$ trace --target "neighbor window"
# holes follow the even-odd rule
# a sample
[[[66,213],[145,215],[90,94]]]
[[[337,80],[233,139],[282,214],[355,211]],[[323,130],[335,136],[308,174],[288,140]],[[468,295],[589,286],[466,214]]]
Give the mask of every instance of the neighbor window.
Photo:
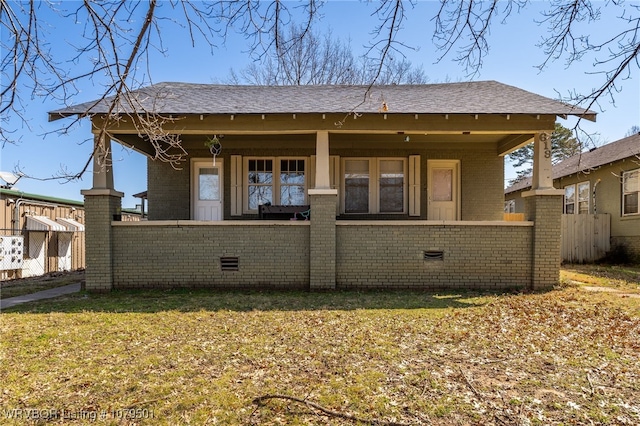
[[[640,191],[640,168],[635,170],[623,173],[623,186],[622,209],[622,215],[634,215],[640,213],[640,199],[639,195]]]
[[[406,158],[357,158],[355,159],[344,159],[344,213],[404,213],[406,209]]]
[[[246,164],[246,185],[248,197],[246,210],[252,212],[257,211],[259,205],[269,204],[280,205],[304,205],[306,198],[306,164],[305,159],[299,158],[248,158]]]
[[[569,185],[564,187],[565,194],[564,195],[564,214],[588,214],[590,207],[590,182],[587,181],[576,184]]]
[[[582,214],[589,214],[590,186],[590,182],[586,182],[582,182],[577,185],[578,205],[578,209],[577,213]]]
[[[569,185],[564,188],[565,193],[564,196],[564,214],[575,214],[575,185]]]
[[[504,213],[515,213],[515,200],[506,200],[504,204]]]

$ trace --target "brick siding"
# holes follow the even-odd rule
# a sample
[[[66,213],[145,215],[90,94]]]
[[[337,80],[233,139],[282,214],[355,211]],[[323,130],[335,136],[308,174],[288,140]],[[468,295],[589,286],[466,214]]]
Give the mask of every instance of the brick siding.
[[[362,225],[341,223],[337,228],[337,288],[352,289],[383,288],[417,288],[421,289],[452,288],[486,289],[527,287],[530,283],[532,226],[448,225]],[[424,260],[424,251],[443,251],[443,260]]]
[[[121,198],[117,196],[99,195],[85,195],[85,222],[86,226],[85,237],[86,245],[85,249],[86,263],[85,281],[87,290],[94,292],[107,292],[112,290],[112,245],[114,245],[111,222],[114,214],[120,214],[121,206]]]
[[[320,253],[316,262],[310,262],[310,240],[313,219],[292,224],[232,222],[216,225],[191,225],[181,222],[138,225],[121,223],[113,227],[114,251],[114,288],[177,287],[241,288],[331,289],[334,281],[337,288],[350,289],[391,288],[417,288],[422,289],[445,288],[521,288],[530,286],[533,227],[509,225],[436,225],[405,222],[401,225],[339,222],[335,227],[336,250],[335,259],[335,280],[330,277],[330,253]],[[219,259],[223,256],[238,256],[240,271],[222,272]],[[444,260],[424,261],[424,250],[443,250]],[[318,246],[330,243],[320,239],[315,242]],[[319,274],[314,282],[310,275]]]
[[[138,226],[127,226],[124,222],[113,227],[114,248],[113,255],[113,271],[114,288],[162,288],[185,287],[229,288],[309,288],[309,222],[301,221],[294,224],[279,224],[271,222],[246,224],[204,225],[190,225],[186,222],[160,222]],[[239,271],[221,271],[220,257],[238,257]]]
[[[536,222],[533,240],[533,275],[531,279],[531,285],[534,290],[549,289],[558,283],[561,260],[561,214],[563,197],[559,195],[538,195],[525,198],[525,216],[528,220]]]

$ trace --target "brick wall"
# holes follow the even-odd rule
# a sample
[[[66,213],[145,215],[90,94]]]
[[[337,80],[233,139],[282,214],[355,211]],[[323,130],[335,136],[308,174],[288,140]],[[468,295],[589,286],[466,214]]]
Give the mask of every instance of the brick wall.
[[[335,215],[337,198],[337,194],[310,195],[311,207],[313,214],[311,221],[310,238],[311,245],[310,250],[310,289],[315,290],[325,290],[334,289],[336,284],[336,220]]]
[[[101,195],[85,195],[85,220],[86,226],[85,239],[87,243],[85,248],[86,268],[85,277],[87,290],[95,292],[109,292],[112,288],[112,228],[111,223],[114,214],[119,214],[121,209],[121,198],[117,196]]]
[[[190,169],[188,161],[183,163],[181,169],[177,170],[166,162],[147,160],[148,198],[148,220],[190,220]]]
[[[309,222],[299,221],[294,223],[285,222],[280,224],[272,222],[214,225],[190,225],[186,222],[162,222],[133,226],[122,223],[113,227],[114,248],[113,253],[113,274],[114,288],[138,288],[151,287],[158,288],[181,287],[237,288],[309,288]],[[238,257],[238,271],[221,271],[220,257]]]
[[[535,229],[533,239],[533,275],[531,281],[532,288],[538,290],[551,288],[558,283],[561,260],[561,216],[563,195],[538,195],[525,197],[525,219],[535,222]]]
[[[339,223],[337,227],[337,288],[351,289],[370,288],[418,288],[423,289],[447,287],[477,289],[526,287],[530,284],[531,268],[531,244],[533,230],[532,226],[468,225],[366,225]],[[424,251],[443,251],[443,260],[425,260]]]
[[[311,287],[310,270],[321,266],[321,262],[331,262],[327,255],[319,258],[317,263],[310,262],[310,238],[312,221],[278,224],[271,222],[227,222],[223,225],[189,225],[185,222],[132,225],[121,223],[113,227],[114,249],[114,288],[175,287],[247,288],[296,288],[307,289]],[[533,228],[529,226],[503,225],[430,225],[405,222],[401,225],[338,222],[335,227],[336,248],[335,263],[336,288],[351,289],[384,288],[506,288],[529,287],[531,278],[531,252]],[[223,272],[220,267],[220,256],[238,256],[239,271]],[[424,260],[424,250],[443,250],[444,260]],[[322,278],[331,267],[316,272]]]

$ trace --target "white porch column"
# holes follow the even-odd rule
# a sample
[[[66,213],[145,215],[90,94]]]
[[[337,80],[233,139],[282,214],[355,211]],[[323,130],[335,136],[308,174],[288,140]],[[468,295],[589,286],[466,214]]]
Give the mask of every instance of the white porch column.
[[[318,131],[316,138],[316,165],[315,188],[318,189],[330,189],[330,168],[329,145],[329,138],[328,131]]]
[[[551,134],[543,131],[542,133],[536,133],[534,137],[534,152],[533,165],[532,190],[538,190],[553,189],[552,163]]]
[[[114,189],[113,171],[112,164],[112,159],[111,140],[103,135],[94,135],[94,142],[93,167],[93,189]]]

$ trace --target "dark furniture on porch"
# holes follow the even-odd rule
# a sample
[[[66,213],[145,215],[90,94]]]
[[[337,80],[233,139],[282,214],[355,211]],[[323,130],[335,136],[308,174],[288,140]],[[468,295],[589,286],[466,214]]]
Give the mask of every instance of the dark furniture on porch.
[[[259,219],[282,220],[310,220],[310,205],[259,205]]]

